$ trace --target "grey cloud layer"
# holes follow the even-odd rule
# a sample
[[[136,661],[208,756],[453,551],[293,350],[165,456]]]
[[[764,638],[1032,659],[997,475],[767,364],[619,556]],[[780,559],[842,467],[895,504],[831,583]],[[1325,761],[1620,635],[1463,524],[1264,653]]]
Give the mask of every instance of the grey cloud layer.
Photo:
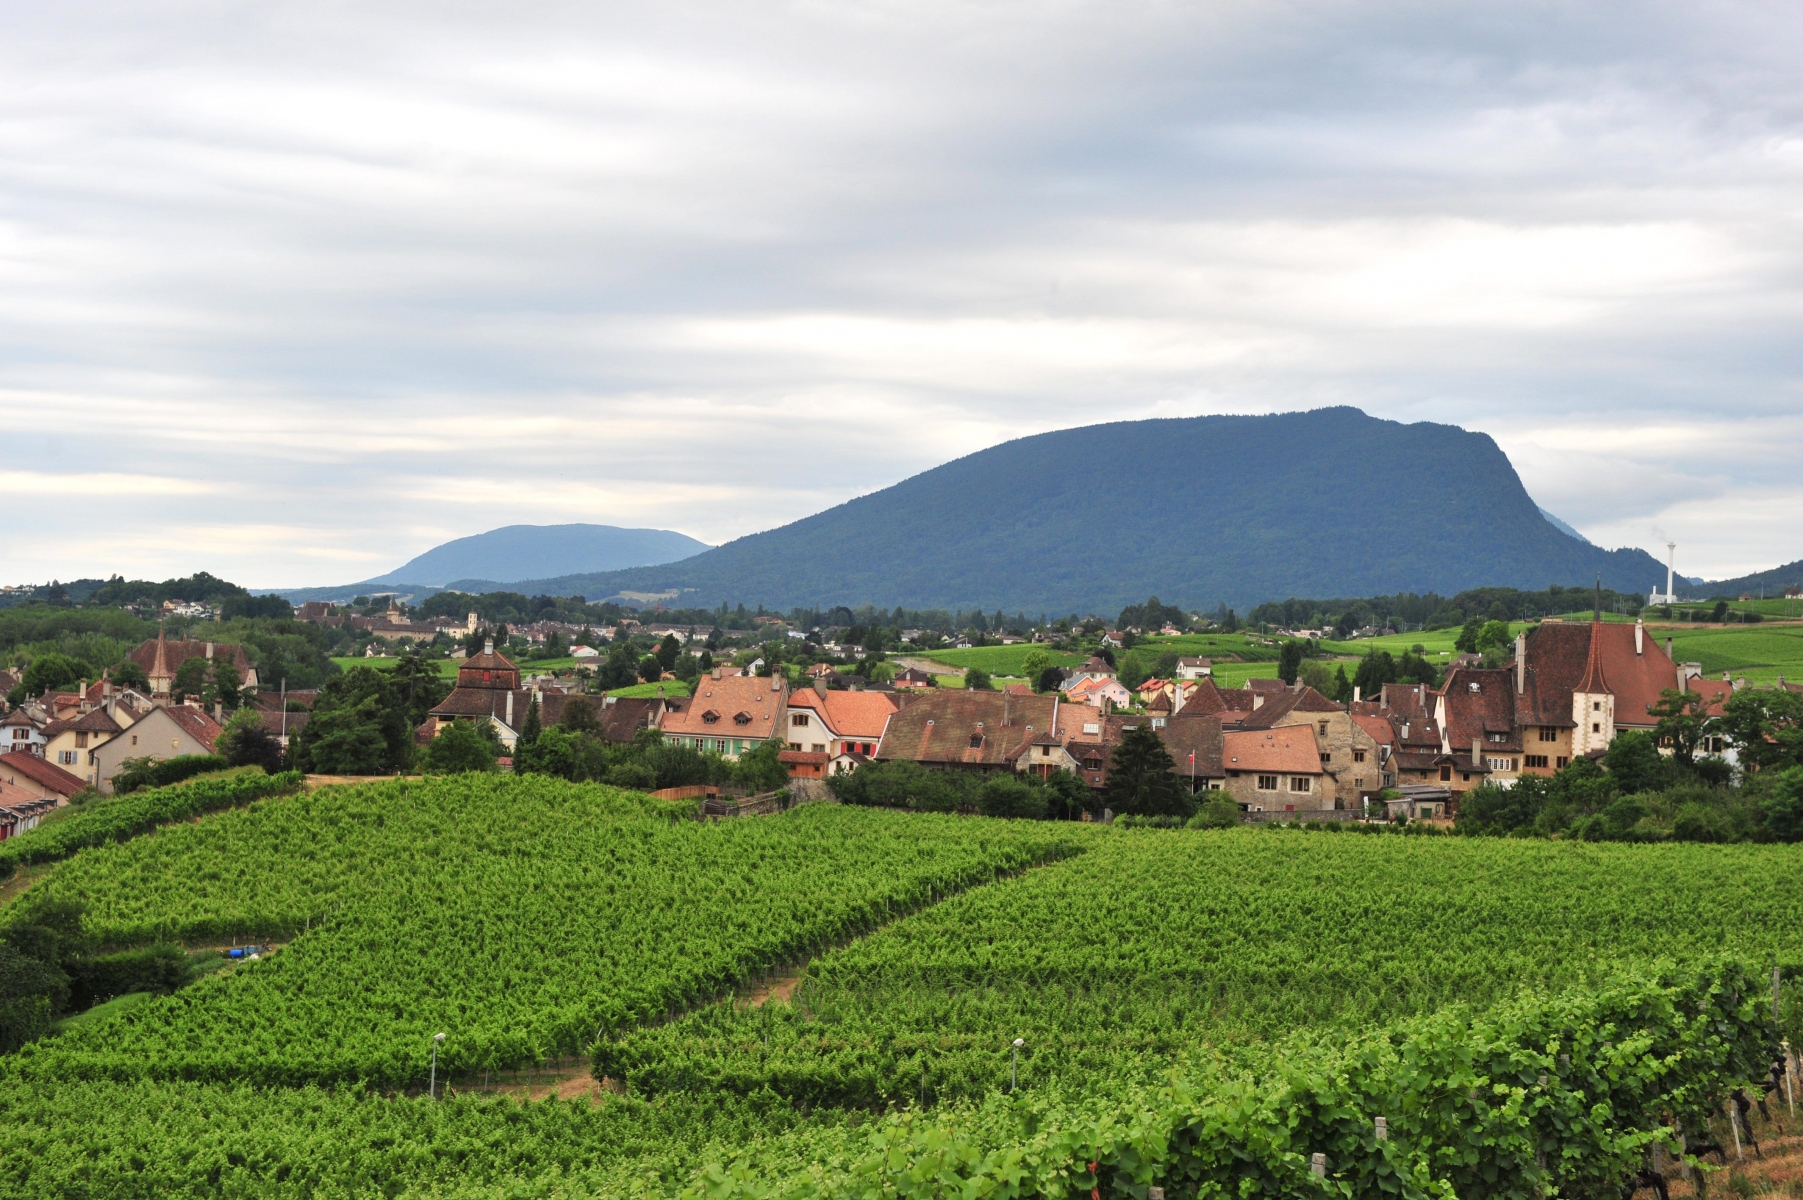
[[[1353,403],[1384,416],[1457,422],[1495,435],[1540,501],[1607,545],[1680,540],[1684,569],[1720,576],[1803,556],[1800,355],[1803,18],[1777,6],[909,5],[822,6],[282,6],[9,6],[0,47],[10,102],[0,113],[0,397],[19,415],[0,489],[37,534],[7,541],[6,578],[212,570],[256,584],[308,584],[381,571],[442,539],[516,521],[590,520],[674,527],[713,542],[771,526],[1009,436],[1106,419]],[[1106,485],[1142,486],[1126,462]]]

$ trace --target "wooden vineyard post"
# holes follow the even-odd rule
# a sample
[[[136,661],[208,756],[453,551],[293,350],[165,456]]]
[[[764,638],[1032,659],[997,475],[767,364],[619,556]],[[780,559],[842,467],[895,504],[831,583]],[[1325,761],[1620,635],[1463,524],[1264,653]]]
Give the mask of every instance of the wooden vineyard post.
[[[1311,1156],[1311,1173],[1318,1178],[1324,1178],[1326,1171],[1326,1157],[1324,1153],[1316,1152]]]
[[[1731,1099],[1728,1105],[1737,1153],[1737,1160],[1744,1161],[1738,1116],[1738,1109]]]
[[[1785,1083],[1788,1109],[1791,1116],[1795,1117],[1793,1080],[1796,1074],[1796,1061],[1787,1038],[1781,1043],[1785,1065]]]

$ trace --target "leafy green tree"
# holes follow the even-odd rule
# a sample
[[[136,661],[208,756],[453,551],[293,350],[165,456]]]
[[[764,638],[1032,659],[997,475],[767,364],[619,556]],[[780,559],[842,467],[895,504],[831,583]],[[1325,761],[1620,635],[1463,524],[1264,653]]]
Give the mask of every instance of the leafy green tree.
[[[655,653],[663,671],[673,671],[678,656],[681,652],[681,644],[673,633],[667,633]]]
[[[599,711],[593,698],[582,695],[572,695],[565,699],[559,718],[559,727],[572,733],[583,734],[596,734],[600,732]]]
[[[1208,793],[1205,801],[1188,823],[1192,828],[1232,828],[1240,823],[1240,807],[1225,792],[1214,791]]]
[[[415,728],[426,720],[432,709],[437,707],[449,694],[453,684],[442,676],[435,662],[418,653],[402,654],[389,674],[392,685],[402,696],[409,728]]]
[[[586,776],[582,769],[582,735],[557,726],[540,731],[540,735],[529,744],[523,738],[516,748],[514,765],[516,772],[550,775],[578,782]]]
[[[1656,744],[1671,748],[1674,761],[1686,767],[1694,766],[1696,750],[1702,739],[1708,718],[1706,714],[1707,702],[1696,692],[1668,688],[1662,691],[1660,700],[1649,707],[1648,712],[1658,720],[1653,735]]]
[[[243,702],[244,697],[242,679],[234,665],[222,660],[214,663],[207,689],[203,694],[203,702],[208,708],[217,703],[225,712],[235,712]]]
[[[599,671],[599,685],[606,690],[630,686],[638,678],[638,661],[629,642],[621,639],[613,644],[605,664]]]
[[[1411,650],[1395,662],[1395,682],[1424,684],[1430,687],[1438,687],[1440,680],[1440,671],[1420,653]]]
[[[1121,814],[1154,815],[1185,815],[1193,802],[1176,774],[1174,763],[1160,738],[1147,722],[1126,732],[1110,756],[1105,796],[1108,807]]]
[[[283,769],[284,753],[277,735],[269,730],[258,711],[249,707],[239,709],[227,722],[216,743],[216,751],[232,767],[256,765],[273,774]]]
[[[1462,653],[1479,653],[1479,637],[1483,630],[1485,623],[1478,617],[1466,621],[1455,641],[1455,650]]]
[[[406,692],[388,674],[366,666],[357,666],[327,681],[319,691],[308,722],[291,739],[291,756],[298,770],[328,774],[387,774],[410,765],[413,753],[412,732]]]
[[[1803,841],[1803,767],[1792,767],[1777,776],[1771,789],[1760,801],[1760,812],[1763,825],[1776,840],[1788,842]]]
[[[1758,772],[1803,765],[1803,694],[1785,690],[1748,688],[1734,693],[1724,706],[1724,715],[1716,719],[1715,728],[1735,746],[1743,769]]]
[[[784,747],[778,739],[769,739],[741,754],[732,769],[733,781],[754,794],[773,792],[788,785],[788,773],[778,758]]]
[[[664,668],[660,659],[654,654],[646,654],[640,662],[638,668],[639,678],[645,682],[656,682],[661,678]]]
[[[1062,668],[1051,666],[1042,670],[1039,674],[1036,681],[1036,690],[1041,693],[1057,692],[1064,679]]]
[[[1303,657],[1304,648],[1301,642],[1294,640],[1288,640],[1282,645],[1278,662],[1278,676],[1285,684],[1295,684]]]
[[[182,662],[177,668],[170,689],[172,699],[178,704],[188,698],[200,699],[208,687],[208,660],[200,656],[193,656]]]
[[[1022,819],[1043,819],[1048,808],[1043,786],[1036,786],[1026,778],[1012,772],[995,774],[984,781],[977,792],[977,810],[985,816]]]
[[[1298,677],[1304,684],[1325,696],[1333,699],[1336,681],[1326,664],[1317,660],[1308,660],[1301,665]],[[1344,669],[1340,668],[1338,677],[1341,682],[1345,681]]]
[[[115,686],[122,688],[132,688],[148,695],[150,685],[146,672],[134,661],[127,657],[108,669],[108,677]]]
[[[22,698],[40,696],[46,692],[76,685],[93,673],[86,662],[60,653],[52,652],[40,655],[27,666],[15,691],[18,697],[9,701],[15,704]]]
[[[1475,652],[1482,654],[1495,651],[1504,651],[1510,646],[1511,638],[1507,623],[1501,620],[1490,620],[1481,627],[1475,639]]]
[[[423,765],[426,772],[433,774],[450,774],[494,771],[501,751],[501,743],[492,722],[485,719],[479,722],[459,719],[440,729],[437,735],[426,747]]]
[[[1344,665],[1341,665],[1336,669],[1332,685],[1332,690],[1328,693],[1333,700],[1342,703],[1349,703],[1352,698],[1352,684],[1346,673]]]
[[[966,670],[965,685],[968,690],[993,690],[993,685],[990,675],[985,671],[973,667]]]
[[[1050,654],[1042,649],[1036,648],[1028,651],[1023,657],[1021,670],[1024,677],[1030,680],[1038,680],[1046,669],[1053,666],[1053,660]]]
[[[1353,681],[1363,699],[1374,699],[1379,697],[1384,684],[1397,682],[1397,663],[1388,650],[1374,649],[1366,654],[1357,667]]]
[[[1657,790],[1667,779],[1666,765],[1652,737],[1640,731],[1629,730],[1616,734],[1604,756],[1604,764],[1622,793],[1631,794]]]
[[[531,700],[519,736],[517,749],[523,749],[535,744],[542,732],[540,705],[538,698],[535,694]]]

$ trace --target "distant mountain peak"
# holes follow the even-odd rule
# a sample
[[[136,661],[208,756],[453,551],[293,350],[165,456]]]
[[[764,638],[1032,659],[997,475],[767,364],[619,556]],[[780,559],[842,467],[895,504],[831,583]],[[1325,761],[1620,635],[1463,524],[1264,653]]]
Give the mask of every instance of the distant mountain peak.
[[[1539,511],[1546,520],[1557,529],[1571,537],[1590,545],[1595,545],[1574,527],[1561,519],[1543,507],[1539,507]]]
[[[427,551],[393,571],[366,582],[373,583],[404,583],[443,586],[455,580],[479,579],[504,584],[531,578],[624,569],[674,562],[709,549],[707,544],[676,531],[580,523],[552,525],[511,525],[446,542]]]

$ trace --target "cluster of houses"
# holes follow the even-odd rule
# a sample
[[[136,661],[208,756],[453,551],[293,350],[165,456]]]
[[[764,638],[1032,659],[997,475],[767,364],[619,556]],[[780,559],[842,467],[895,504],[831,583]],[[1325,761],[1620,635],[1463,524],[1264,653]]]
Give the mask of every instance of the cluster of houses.
[[[1736,685],[1704,677],[1695,663],[1679,663],[1639,624],[1548,620],[1517,636],[1512,662],[1488,669],[1467,658],[1453,664],[1440,687],[1387,683],[1378,695],[1339,703],[1300,683],[1254,678],[1238,689],[1218,686],[1208,659],[1181,658],[1171,679],[1150,679],[1132,694],[1099,657],[1065,674],[1058,690],[1041,694],[1020,683],[1001,691],[934,688],[904,671],[889,685],[869,685],[823,666],[810,669],[807,686],[792,688],[784,675],[718,667],[700,676],[690,696],[598,697],[599,736],[624,744],[653,729],[671,743],[732,759],[773,738],[791,777],[816,780],[873,762],[911,761],[932,769],[1040,774],[1069,770],[1098,792],[1106,786],[1112,753],[1128,731],[1149,723],[1194,791],[1225,793],[1251,819],[1360,815],[1385,792],[1391,809],[1413,818],[1446,816],[1472,787],[1555,773],[1579,756],[1599,757],[1622,730],[1653,730],[1652,709],[1666,689],[1690,690],[1718,713]],[[26,702],[0,721],[0,838],[31,827],[42,813],[87,786],[105,790],[126,759],[211,753],[224,715],[171,697],[177,667],[192,657],[232,664],[250,690],[257,687],[256,669],[239,645],[168,639],[161,633],[132,652],[150,684],[144,693],[106,680]],[[515,748],[534,704],[544,726],[558,724],[579,682],[526,675],[490,642],[460,665],[455,687],[414,733],[424,745],[455,720],[491,720],[507,750]],[[285,742],[309,717],[281,701],[312,697],[251,692],[256,713]]]

